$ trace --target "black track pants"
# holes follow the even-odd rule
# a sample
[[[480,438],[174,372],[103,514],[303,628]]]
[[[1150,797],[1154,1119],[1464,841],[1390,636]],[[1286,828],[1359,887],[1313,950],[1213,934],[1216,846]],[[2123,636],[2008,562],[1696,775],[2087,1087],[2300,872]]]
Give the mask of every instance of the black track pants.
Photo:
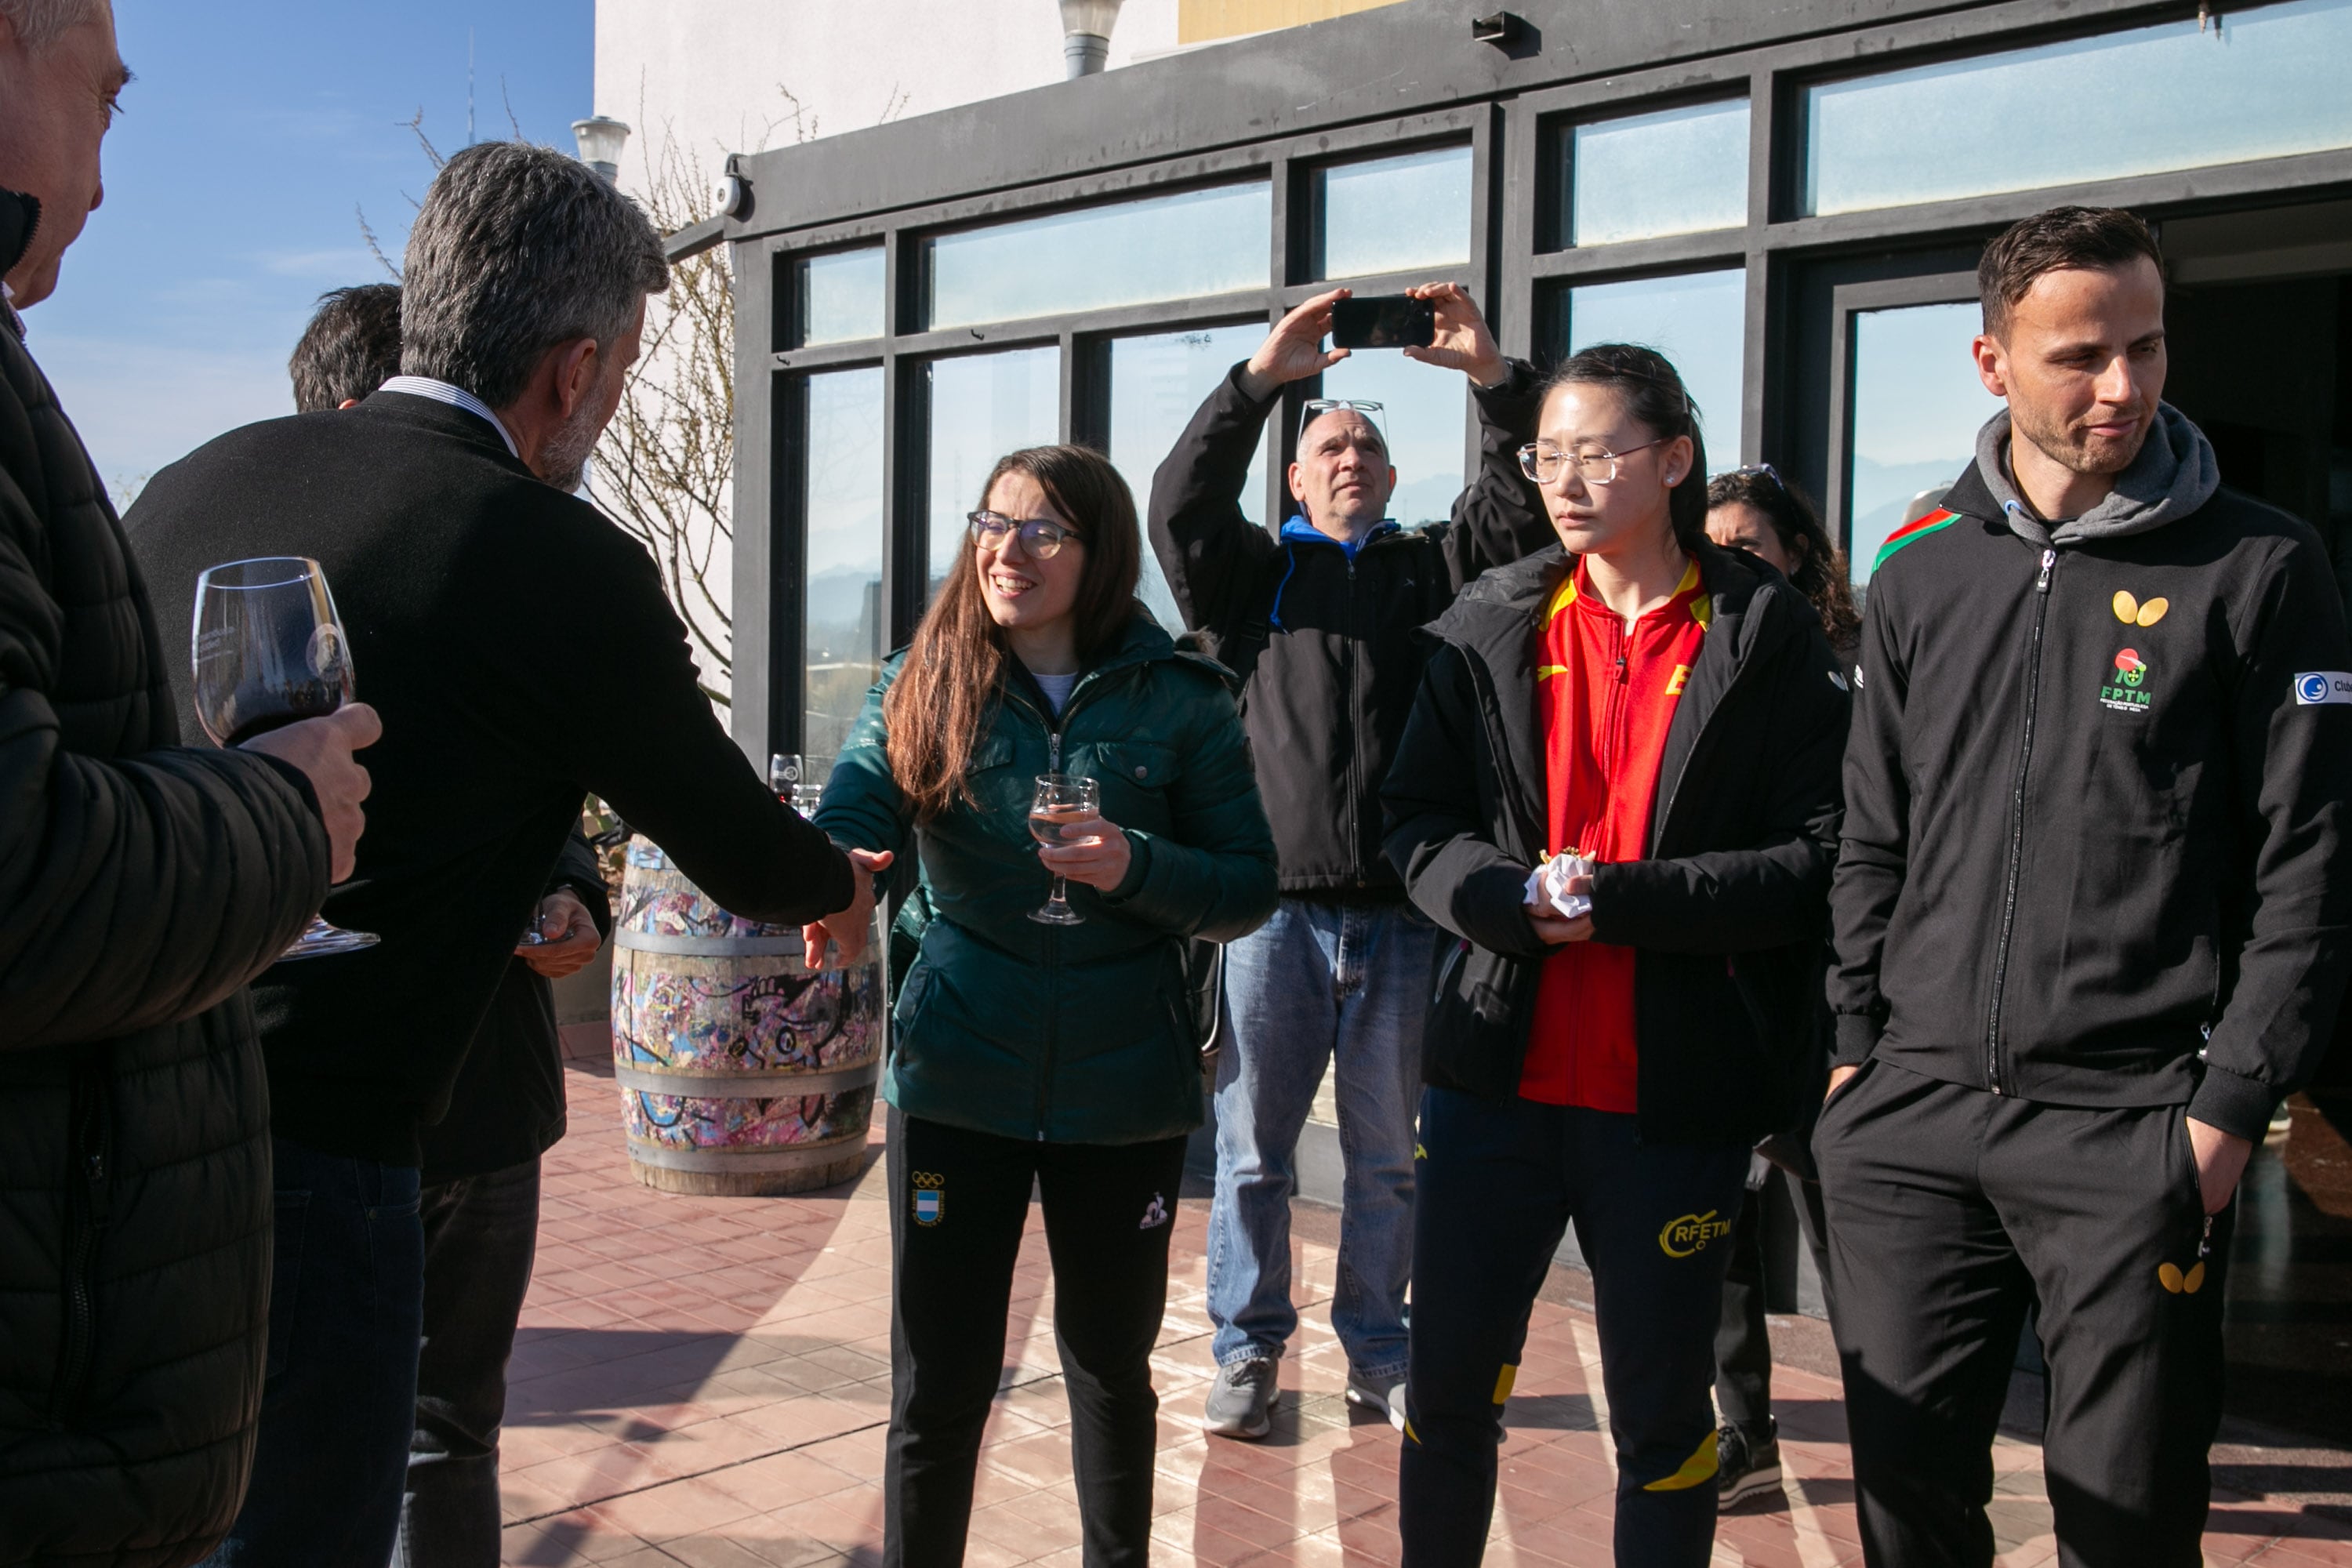
[[[1991,1446],[2028,1301],[2039,1300],[2039,1331],[2049,1371],[2044,1462],[2062,1564],[2071,1568],[2194,1568],[2210,1489],[2206,1458],[2221,1411],[2223,1270],[2234,1205],[2207,1226],[2183,1108],[2077,1109],[2021,1102],[1874,1062],[1829,1103],[1814,1136],[1823,1183],[1863,1540],[1872,1568],[1980,1568],[1993,1560]]]
[[[1494,1506],[1503,1417],[1536,1295],[1569,1225],[1592,1272],[1604,1390],[1619,1474],[1614,1526],[1615,1560],[1630,1568],[1695,1568],[1709,1560],[1717,1515],[1715,1421],[1708,1396],[1726,1256],[1749,1156],[1744,1146],[1645,1144],[1636,1141],[1633,1117],[1515,1100],[1498,1103],[1433,1087],[1424,1091],[1420,1129],[1407,1402],[1409,1421],[1399,1468],[1404,1568],[1457,1568],[1481,1561]]]
[[[1748,1192],[1736,1225],[1715,1342],[1717,1367],[1715,1392],[1722,1418],[1755,1431],[1764,1428],[1772,1419],[1771,1384],[1772,1354],[1767,1317],[1773,1269],[1767,1214],[1780,1205],[1794,1213],[1805,1246],[1812,1254],[1832,1318],[1835,1304],[1826,1251],[1826,1235],[1820,1186],[1775,1166],[1768,1173],[1763,1188]]]
[[[927,1568],[962,1563],[983,1426],[1002,1379],[1011,1289],[1034,1182],[1041,1199],[1055,1287],[1055,1327],[1073,1419],[1073,1465],[1087,1568],[1145,1563],[1149,1548],[1157,1411],[1149,1360],[1164,1315],[1170,1241],[1187,1141],[1181,1137],[1132,1145],[1050,1144],[992,1136],[908,1116],[890,1110],[887,1170],[892,1205],[892,1411],[886,1452],[886,1565]]]

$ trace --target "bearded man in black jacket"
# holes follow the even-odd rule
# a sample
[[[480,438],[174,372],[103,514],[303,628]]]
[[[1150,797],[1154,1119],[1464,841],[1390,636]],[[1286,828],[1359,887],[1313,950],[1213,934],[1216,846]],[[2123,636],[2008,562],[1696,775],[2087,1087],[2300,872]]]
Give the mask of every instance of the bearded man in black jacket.
[[[1287,480],[1298,510],[1276,535],[1248,520],[1239,503],[1267,416],[1291,384],[1319,374],[1350,353],[1321,347],[1344,288],[1303,302],[1211,394],[1155,476],[1149,523],[1153,546],[1183,617],[1206,649],[1244,677],[1243,713],[1278,850],[1282,903],[1271,922],[1225,951],[1226,1048],[1220,1055],[1216,1097],[1218,1169],[1210,1225],[1208,1301],[1219,1372],[1202,1422],[1212,1435],[1255,1440],[1268,1431],[1277,1362],[1297,1321],[1289,1289],[1288,1222],[1297,1143],[1326,1067],[1332,1073],[1347,1169],[1334,1327],[1349,1360],[1348,1401],[1400,1420],[1413,1193],[1413,1110],[1419,1096],[1423,1022],[1438,932],[1411,907],[1381,846],[1381,787],[1418,688],[1429,648],[1419,632],[1481,571],[1550,543],[1552,531],[1516,461],[1517,447],[1530,437],[1537,383],[1529,367],[1502,356],[1467,292],[1449,282],[1409,290],[1433,306],[1436,337],[1407,356],[1468,377],[1481,423],[1481,468],[1445,525],[1406,531],[1384,516],[1397,480],[1379,424],[1348,405],[1309,404]]]
[[[381,1567],[391,1551],[411,1438],[423,1279],[418,1131],[442,1117],[461,1063],[589,790],[658,842],[721,904],[753,920],[803,923],[871,901],[870,863],[855,866],[769,792],[715,721],[650,557],[573,494],[635,356],[648,294],[667,284],[659,242],[639,210],[582,163],[524,143],[486,143],[450,158],[420,208],[404,256],[402,374],[351,410],[304,415],[232,432],[153,478],[130,528],[171,615],[183,623],[199,570],[215,560],[288,553],[319,558],[339,600],[362,689],[407,740],[379,757],[376,825],[352,881],[327,901],[330,921],[382,936],[378,947],[278,968],[256,989],[276,1132],[278,1247],[268,1373],[252,1492],[218,1561]]]
[[[2352,649],[2322,546],[2305,523],[2221,488],[2211,446],[2161,395],[2166,371],[2161,258],[2147,226],[2123,211],[2059,208],[2022,221],[1989,246],[1979,271],[1986,329],[1974,344],[1981,381],[2010,405],[1981,431],[1976,462],[1933,510],[1888,539],[1869,589],[1846,770],[1843,841],[1832,894],[1837,1065],[1815,1140],[1822,1178],[1864,1542],[1872,1564],[1989,1564],[1991,1443],[2025,1307],[2035,1300],[2049,1376],[2045,1468],[2063,1561],[2134,1568],[2196,1564],[2210,1492],[2207,1455],[2221,1416],[2224,1279],[2238,1180],[2277,1102],[2315,1070],[2345,985],[2352,900],[2342,855],[2352,757]]]
[[[352,757],[378,730],[364,706],[277,730],[232,751],[182,749],[167,671],[186,662],[185,620],[163,636],[95,468],[25,343],[17,310],[45,299],[98,196],[100,142],[126,78],[107,5],[0,3],[0,1096],[11,1130],[0,1151],[0,1563],[179,1565],[205,1553],[228,1527],[246,1483],[263,1367],[270,1173],[264,1069],[244,984],[268,966],[351,864],[368,776]]]

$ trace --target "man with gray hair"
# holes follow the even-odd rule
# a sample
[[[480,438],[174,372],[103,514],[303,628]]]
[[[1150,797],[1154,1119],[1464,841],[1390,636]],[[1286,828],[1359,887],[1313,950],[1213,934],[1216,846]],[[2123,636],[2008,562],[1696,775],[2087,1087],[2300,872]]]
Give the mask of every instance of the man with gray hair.
[[[368,775],[352,758],[378,728],[364,705],[283,727],[231,750],[183,748],[164,671],[186,658],[185,621],[164,635],[91,461],[27,348],[21,310],[56,290],[65,254],[100,199],[100,149],[126,72],[105,0],[0,0],[0,1100],[10,1128],[0,1155],[0,1563],[181,1564],[207,1552],[228,1527],[245,1483],[263,1373],[270,1193],[268,1097],[245,984],[271,964],[351,863]]]
[[[647,295],[667,285],[660,243],[638,208],[583,165],[551,151],[509,142],[473,146],[451,158],[428,192],[405,248],[401,374],[351,410],[304,415],[233,431],[152,479],[129,524],[168,622],[184,624],[197,572],[215,560],[289,553],[316,557],[338,595],[360,685],[403,742],[373,752],[377,817],[352,880],[328,898],[327,919],[382,937],[377,947],[274,969],[255,989],[274,1116],[277,1234],[268,1363],[252,1489],[217,1562],[382,1568],[394,1543],[416,1393],[423,1284],[419,1129],[440,1121],[470,1043],[590,790],[654,839],[716,900],[748,919],[798,924],[870,905],[877,857],[853,863],[773,796],[715,721],[651,558],[573,491],[638,351]]]

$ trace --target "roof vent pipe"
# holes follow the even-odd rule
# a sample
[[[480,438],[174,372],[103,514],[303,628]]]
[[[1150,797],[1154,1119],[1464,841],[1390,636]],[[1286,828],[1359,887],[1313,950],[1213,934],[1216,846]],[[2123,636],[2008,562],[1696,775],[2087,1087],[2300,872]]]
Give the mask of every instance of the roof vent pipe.
[[[1064,51],[1066,80],[1103,71],[1107,63],[1108,40],[1123,0],[1058,0],[1065,29]]]

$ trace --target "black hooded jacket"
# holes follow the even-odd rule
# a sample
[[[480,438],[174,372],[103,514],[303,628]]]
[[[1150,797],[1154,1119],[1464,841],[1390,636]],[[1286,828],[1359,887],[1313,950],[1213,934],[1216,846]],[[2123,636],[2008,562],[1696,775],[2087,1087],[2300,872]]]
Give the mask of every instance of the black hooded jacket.
[[[101,482],[5,306],[0,306],[0,1100],[9,1128],[0,1145],[0,1563],[172,1565],[200,1558],[229,1527],[245,1486],[262,1379],[271,1226],[268,1094],[244,984],[272,963],[326,894],[329,844],[303,775],[252,752],[181,749],[167,672],[188,643],[162,636]],[[31,200],[0,190],[0,275],[23,256],[36,222]]]
[[[1756,557],[1699,542],[1694,549],[1714,617],[1668,729],[1650,834],[1651,858],[1600,867],[1593,881],[1594,941],[1635,948],[1639,1126],[1647,1142],[1752,1142],[1788,1124],[1816,1041],[1819,978],[1840,807],[1838,777],[1849,697],[1811,605]],[[1546,947],[1523,912],[1526,878],[1545,852],[1546,777],[1536,679],[1542,610],[1575,563],[1558,546],[1480,577],[1429,630],[1440,640],[1384,787],[1389,852],[1416,906],[1460,940],[1442,952],[1423,1056],[1425,1081],[1496,1100],[1517,1095]]]
[[[1450,522],[1412,531],[1388,526],[1352,553],[1298,521],[1276,537],[1246,518],[1239,501],[1273,399],[1254,400],[1240,387],[1240,365],[1209,395],[1153,479],[1149,535],[1179,607],[1202,649],[1244,677],[1243,716],[1278,855],[1284,897],[1394,902],[1402,890],[1382,852],[1380,788],[1412,702],[1429,647],[1419,631],[1480,571],[1545,546],[1554,536],[1515,455],[1531,437],[1540,384],[1528,365],[1511,361],[1504,382],[1473,391],[1481,426],[1480,470],[1455,502]]]
[[[2307,525],[2214,484],[2202,437],[2168,408],[2165,430],[2208,474],[2187,497],[2160,475],[2144,489],[2141,521],[2099,531],[2007,521],[1979,464],[1883,555],[1870,587],[1845,785],[1848,806],[1833,900],[1838,961],[1830,978],[1841,1064],[1877,1057],[1931,1078],[2058,1105],[2184,1106],[2201,1121],[2259,1142],[2276,1101],[2315,1071],[2346,983],[2352,896],[2343,856],[2352,766],[2352,653],[2327,557]],[[2113,509],[2127,512],[2137,475],[2127,470]]]

